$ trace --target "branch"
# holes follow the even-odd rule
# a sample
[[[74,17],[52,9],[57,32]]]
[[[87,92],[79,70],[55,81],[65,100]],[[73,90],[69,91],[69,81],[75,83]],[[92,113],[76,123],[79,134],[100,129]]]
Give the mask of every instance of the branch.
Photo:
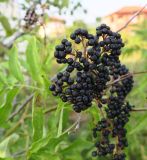
[[[12,46],[15,40],[22,36],[26,34],[25,32],[17,32],[19,33],[14,33],[16,34],[11,36],[14,36],[12,40],[7,44],[6,45],[9,50]]]
[[[147,71],[140,71],[142,72],[137,72],[127,73],[127,74],[122,76],[115,80],[107,84],[107,86],[112,85],[118,82],[130,77],[134,75],[138,75],[147,73]]]
[[[142,71],[138,72],[134,72],[131,74],[135,75],[147,73],[147,71]]]
[[[27,150],[24,150],[17,152],[12,155],[13,158],[17,158],[25,155],[25,154]]]
[[[130,24],[132,20],[140,14],[141,14],[142,11],[146,8],[147,4],[144,5],[146,6],[144,6],[131,17],[126,23],[126,24],[116,31],[118,32],[122,31],[124,29]]]
[[[81,118],[81,114],[80,113],[76,121],[74,121],[76,122],[72,124],[69,128],[65,130],[62,134],[68,133],[69,135],[74,129],[74,131],[80,128],[79,127],[79,126]]]
[[[14,132],[16,131],[16,130],[22,123],[27,117],[28,119],[28,116],[27,115],[29,106],[28,105],[25,109],[25,110],[18,122],[11,128],[5,133],[4,137],[8,137],[10,135]]]
[[[58,107],[54,107],[50,108],[44,111],[44,114],[46,114],[56,110],[57,108]]]
[[[31,116],[29,115],[27,115],[28,106],[25,110],[25,111],[21,117],[21,119],[10,129],[6,132],[5,137],[6,137],[13,133],[14,131],[15,133],[15,130],[23,123],[21,122],[28,118],[31,118]],[[44,111],[44,115],[45,114],[55,111],[57,108],[58,107],[53,107],[51,108],[47,109],[49,110]],[[33,97],[32,96],[32,98],[33,98]],[[28,97],[28,99],[29,99],[29,98]],[[27,104],[26,103],[26,105],[27,105]],[[24,107],[25,107],[25,106],[24,105]],[[13,117],[12,116],[12,118],[13,118]]]
[[[87,57],[86,54],[86,48],[87,48],[84,42],[84,39],[82,37],[82,44],[84,49],[83,52],[85,59]]]
[[[105,118],[105,116],[102,108],[98,107],[100,111],[101,116],[104,118]],[[97,107],[99,103],[101,103],[97,98],[96,101]]]
[[[32,99],[34,95],[35,94],[33,94],[29,96],[17,110],[12,113],[8,119],[8,121],[12,119],[25,107]]]
[[[147,108],[140,108],[138,109],[132,109],[131,112],[137,112],[140,111],[138,112],[143,111],[147,111]]]

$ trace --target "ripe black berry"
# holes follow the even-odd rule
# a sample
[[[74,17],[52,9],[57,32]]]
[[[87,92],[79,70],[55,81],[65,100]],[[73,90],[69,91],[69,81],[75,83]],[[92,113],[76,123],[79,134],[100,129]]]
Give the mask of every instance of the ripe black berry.
[[[133,85],[133,76],[128,76],[129,71],[126,66],[121,64],[119,57],[121,54],[121,48],[124,47],[124,44],[119,33],[112,32],[107,24],[103,24],[96,28],[96,33],[93,35],[88,33],[88,31],[80,28],[74,31],[70,36],[72,43],[66,39],[62,40],[60,45],[57,45],[55,48],[54,56],[59,64],[63,63],[67,65],[64,71],[58,73],[56,79],[50,87],[49,89],[51,90],[54,96],[59,96],[63,102],[67,102],[71,104],[74,111],[78,113],[92,107],[92,102],[96,101],[97,105],[100,110],[102,117],[97,123],[93,129],[93,136],[95,139],[95,143],[96,151],[91,152],[93,157],[99,156],[103,156],[112,155],[112,160],[125,160],[125,155],[123,152],[124,148],[128,146],[128,142],[126,136],[127,132],[125,128],[126,123],[129,121],[130,113],[133,106],[126,101],[126,97],[132,89]],[[116,138],[118,143],[114,143]],[[83,47],[80,51],[81,45],[83,45]],[[80,44],[80,47],[77,45]],[[120,151],[117,153],[116,151]]]
[[[55,86],[56,85],[52,84],[49,89],[52,91],[56,90],[55,89]]]
[[[97,155],[97,151],[93,151],[92,154],[93,157],[96,157]]]
[[[77,44],[79,44],[81,41],[82,40],[78,37],[76,37],[75,42]]]

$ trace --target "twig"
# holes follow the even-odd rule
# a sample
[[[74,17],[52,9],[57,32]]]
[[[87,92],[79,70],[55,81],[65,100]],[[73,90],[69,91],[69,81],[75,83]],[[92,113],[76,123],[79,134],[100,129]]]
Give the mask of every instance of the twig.
[[[39,24],[43,27],[44,33],[44,44],[46,47],[47,42],[47,38],[45,25],[43,23]]]
[[[114,84],[127,78],[131,77],[133,75],[130,73],[128,74],[125,75],[127,76],[122,76],[115,80],[110,83],[107,84],[107,86],[113,85]]]
[[[46,114],[56,110],[57,108],[58,107],[54,107],[50,108],[44,111],[44,114]]]
[[[80,113],[77,120],[77,124],[74,129],[74,132],[80,128],[81,115]],[[70,133],[70,132],[69,131],[69,133]]]
[[[13,133],[22,123],[26,118],[31,118],[31,116],[26,114],[27,112],[27,107],[26,110],[23,114],[20,120],[10,129],[6,132],[5,137],[6,137]],[[57,107],[53,107],[49,109],[45,111],[44,110],[44,114],[46,114],[54,111],[58,108]]]
[[[131,112],[138,112],[143,111],[147,111],[147,108],[140,108],[138,109],[132,109]]]
[[[100,112],[103,118],[105,118],[102,108],[98,108],[100,109]]]
[[[25,107],[32,99],[34,95],[35,94],[33,94],[29,96],[17,110],[12,113],[8,119],[8,121],[12,119]]]
[[[134,72],[131,74],[135,75],[147,73],[147,71],[142,71],[138,72]]]
[[[84,43],[84,38],[82,38],[82,44],[84,49],[83,52],[85,59],[86,57],[86,45]]]
[[[100,111],[101,116],[104,118],[105,118],[104,112],[103,112],[102,108],[100,108],[98,107]],[[100,103],[98,99],[96,99],[96,104],[98,105]]]
[[[24,150],[17,152],[12,155],[13,158],[24,156],[24,155],[26,151],[27,150]]]
[[[12,47],[15,40],[24,35],[28,33],[22,32],[18,32],[16,33],[15,33],[11,36],[13,36],[13,38],[8,44],[4,45],[9,49]]]
[[[22,115],[20,120],[11,128],[5,133],[5,137],[7,137],[13,133],[14,131],[15,133],[15,131],[22,123],[27,117],[28,107],[29,109],[28,105],[25,109],[24,113]]]
[[[81,119],[81,115],[80,114],[76,122],[72,124],[69,128],[65,130],[62,134],[69,133],[74,129],[75,130],[77,130],[77,125],[78,127]]]
[[[130,24],[132,20],[136,17],[146,8],[147,4],[144,5],[146,6],[144,6],[131,17],[126,23],[126,24],[116,31],[118,32],[122,31],[124,29]]]
[[[127,74],[122,76],[115,80],[107,84],[107,86],[112,85],[118,82],[130,77],[134,75],[138,75],[147,73],[147,71],[140,71],[142,72],[137,72],[127,73]]]

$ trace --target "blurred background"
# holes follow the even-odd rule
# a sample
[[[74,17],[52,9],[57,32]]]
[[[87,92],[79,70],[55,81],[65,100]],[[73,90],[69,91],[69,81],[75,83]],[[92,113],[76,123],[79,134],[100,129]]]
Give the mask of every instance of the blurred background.
[[[80,122],[77,120],[79,115],[74,113],[69,104],[63,104],[59,99],[52,96],[48,89],[51,82],[50,80],[56,73],[64,68],[64,65],[58,65],[54,58],[54,48],[64,37],[69,38],[69,35],[76,29],[81,27],[87,29],[92,33],[95,33],[95,28],[102,23],[106,23],[114,32],[119,29],[138,11],[147,3],[147,0],[125,0],[121,1],[115,0],[89,0],[22,0],[0,0],[0,160],[23,160],[27,159],[34,160],[92,160],[91,153],[93,149],[94,141],[92,137],[92,129],[95,123],[99,120],[100,116],[94,104],[92,109],[89,109],[80,115],[81,117]],[[134,18],[128,26],[120,32],[123,38],[125,45],[122,51],[121,60],[132,72],[138,72],[147,71],[147,7],[135,18]],[[126,150],[128,160],[147,160],[147,111],[137,111],[131,113],[130,121],[127,125],[129,146]],[[147,73],[142,74],[136,74],[134,77],[134,88],[127,98],[137,109],[147,109]]]

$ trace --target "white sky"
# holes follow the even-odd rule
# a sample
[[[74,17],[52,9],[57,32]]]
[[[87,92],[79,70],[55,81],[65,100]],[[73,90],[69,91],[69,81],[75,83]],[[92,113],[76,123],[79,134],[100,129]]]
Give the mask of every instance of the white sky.
[[[144,6],[147,2],[147,0],[82,0],[80,1],[84,8],[87,9],[88,13],[86,15],[80,11],[79,12],[80,8],[73,16],[66,15],[68,16],[63,16],[67,21],[68,25],[69,24],[73,21],[79,19],[81,19],[90,24],[91,24],[95,23],[96,17],[99,17],[107,15],[122,8],[122,7],[129,6]]]
[[[79,9],[75,11],[74,15],[65,15],[59,16],[57,10],[54,9],[48,10],[49,16],[58,16],[66,20],[67,24],[73,24],[71,23],[75,20],[82,20],[89,24],[95,24],[97,16],[98,17],[100,17],[108,15],[126,6],[145,6],[143,5],[147,4],[147,0],[73,0],[74,2],[79,1],[81,2],[83,8],[87,10],[87,14],[84,14],[82,10],[79,7]],[[9,2],[13,3],[11,4],[15,3],[17,6],[16,12],[18,17],[22,18],[23,17],[24,17],[25,12],[22,11],[20,5],[25,0],[14,0]],[[8,7],[6,12],[6,7],[4,7],[4,9],[2,5],[0,5],[0,10],[7,15],[7,13],[11,15],[15,10],[14,8],[10,9]],[[33,0],[32,1],[33,3]],[[10,12],[7,12],[8,11]]]

